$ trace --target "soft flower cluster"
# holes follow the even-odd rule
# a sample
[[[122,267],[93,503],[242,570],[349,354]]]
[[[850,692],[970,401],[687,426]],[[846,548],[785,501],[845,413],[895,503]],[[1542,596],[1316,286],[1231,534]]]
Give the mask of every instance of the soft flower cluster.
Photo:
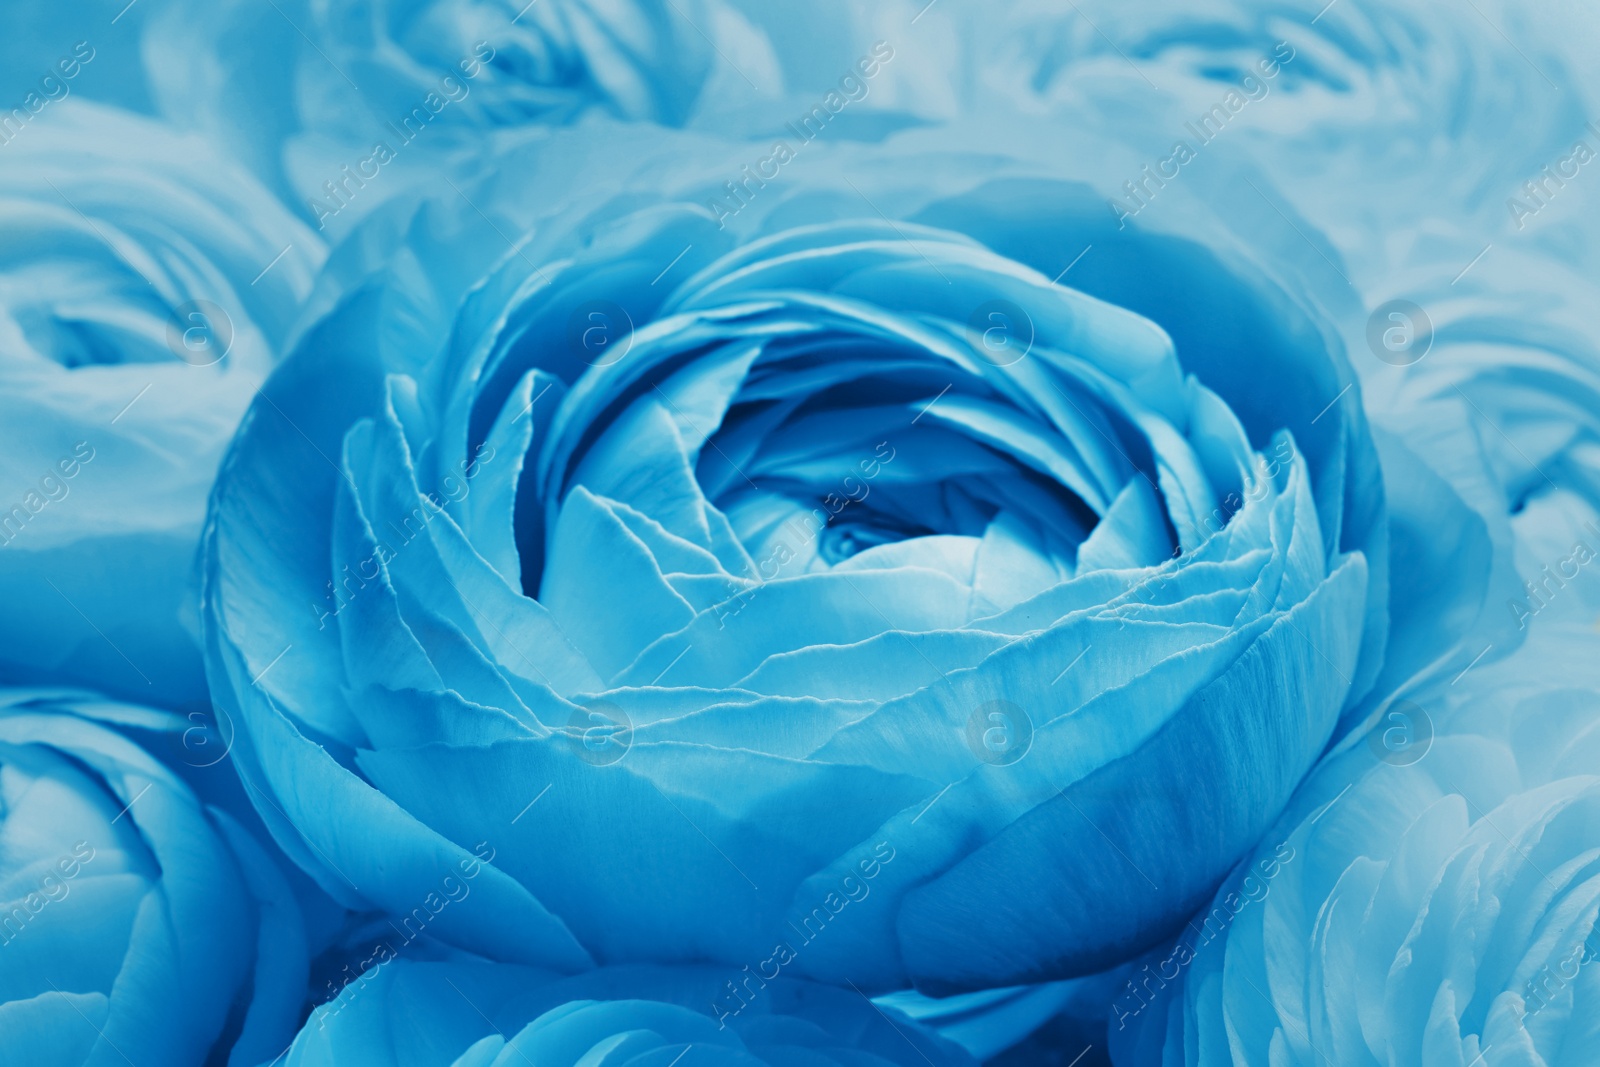
[[[1600,603],[1600,350],[1593,338],[1599,22],[1577,4],[1338,1],[1316,12],[1273,0],[1105,5],[819,0],[147,0],[0,15],[0,920],[0,1045],[28,1063],[171,1067],[800,1064],[1564,1064],[1599,1058],[1600,680],[1588,655]]]

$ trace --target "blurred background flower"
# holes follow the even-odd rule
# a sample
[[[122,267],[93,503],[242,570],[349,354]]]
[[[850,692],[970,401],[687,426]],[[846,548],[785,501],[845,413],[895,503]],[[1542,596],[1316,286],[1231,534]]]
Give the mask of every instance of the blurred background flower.
[[[620,967],[565,979],[530,968],[460,959],[423,962],[385,960],[313,1014],[282,1062],[288,1067],[319,1067],[358,1062],[374,1067],[451,1063],[455,1067],[501,1067],[530,1062],[546,1067],[572,1067],[601,1063],[709,1065],[834,1065],[857,1067],[963,1067],[976,1063],[960,1049],[897,1013],[878,1008],[858,992],[787,979],[768,982],[757,976],[699,968]]]
[[[1560,1062],[1588,1058],[1587,734],[1593,678],[1567,668],[1593,622],[1600,395],[1592,321],[1597,243],[1589,175],[1600,155],[1593,15],[1576,3],[1223,0],[1207,6],[933,0],[552,0],[98,2],[8,13],[0,49],[0,478],[0,680],[93,686],[190,712],[174,745],[171,718],[118,712],[119,728],[252,829],[256,819],[351,915],[289,872],[321,1002],[374,960],[351,947],[438,897],[413,973],[460,965],[459,948],[568,971],[619,958],[718,958],[751,972],[782,957],[757,931],[816,915],[838,932],[779,962],[787,976],[844,977],[996,1064],[1102,1063],[1108,1022],[1120,1062]],[[198,666],[192,549],[223,444],[278,355],[294,347],[229,460],[206,566],[215,709]],[[210,1056],[267,1056],[306,998],[274,994],[253,1030],[237,997]],[[527,1012],[470,1035],[466,1057],[512,1058],[540,1025]],[[892,598],[811,595],[838,577],[896,585]],[[421,987],[387,964],[367,972],[402,1001]],[[602,1034],[626,1008],[579,1008]],[[475,864],[460,900],[438,879]]]
[[[182,1065],[263,1063],[283,1050],[299,1024],[307,971],[305,933],[294,893],[270,854],[240,823],[220,809],[203,805],[178,776],[119,733],[118,726],[174,735],[184,728],[175,715],[82,694],[12,689],[0,692],[0,1041],[17,1062],[67,1065],[117,1062]]]
[[[1112,1041],[1118,1063],[1471,1063],[1582,1064],[1597,1054],[1595,979],[1585,966],[1596,956],[1597,877],[1596,684],[1592,658],[1593,628],[1541,618],[1517,655],[1388,707],[1376,730],[1331,760],[1307,785],[1284,823],[1283,839],[1296,855],[1254,907],[1237,911],[1217,944],[1198,933],[1191,963],[1164,953],[1130,978],[1112,1008]],[[1594,554],[1600,539],[1593,531],[1569,531]],[[1592,590],[1583,595],[1590,623],[1600,604]]]
[[[1600,418],[1588,345],[1555,314],[1524,330],[1511,329],[1510,296],[1464,301],[1462,328],[1447,335],[1446,356],[1411,378],[1409,398],[1387,398],[1395,413],[1452,405],[1477,433],[1488,484],[1503,494],[1512,540],[1508,555],[1515,581],[1488,604],[1473,633],[1481,654],[1458,672],[1414,679],[1380,704],[1372,731],[1352,736],[1308,782],[1268,840],[1282,839],[1301,857],[1258,908],[1244,914],[1179,977],[1162,972],[1160,954],[1129,978],[1111,1012],[1112,1045],[1118,1063],[1581,1063],[1596,1055],[1594,976],[1596,892],[1596,677],[1591,648],[1600,605],[1592,564],[1600,554],[1600,503],[1593,443]],[[1496,663],[1490,650],[1520,641],[1520,649]],[[1545,264],[1539,277],[1560,286],[1562,273]]]
[[[275,358],[325,253],[321,241],[245,173],[204,142],[135,116],[78,100],[65,100],[0,148],[0,503],[0,677],[11,682],[79,685],[168,706],[205,697],[194,623],[193,557],[207,498],[223,447]]]
[[[685,124],[703,102],[736,87],[749,92],[752,76],[777,89],[764,38],[722,0],[538,0],[345,0],[272,4],[171,1],[149,16],[142,38],[155,106],[172,121],[226,145],[317,225],[341,233],[382,199],[419,182],[437,183],[439,161],[493,139],[499,130],[534,130],[571,123],[593,113],[674,126]],[[227,62],[205,64],[188,61],[194,55],[227,56]]]

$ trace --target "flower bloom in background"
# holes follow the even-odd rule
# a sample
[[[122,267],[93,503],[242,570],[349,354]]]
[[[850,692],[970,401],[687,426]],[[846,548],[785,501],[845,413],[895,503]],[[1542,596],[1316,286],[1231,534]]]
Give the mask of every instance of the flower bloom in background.
[[[1461,669],[1399,687],[1377,707],[1372,729],[1352,734],[1307,782],[1268,838],[1296,854],[1280,876],[1251,893],[1249,863],[1225,883],[1198,934],[1131,966],[1110,1011],[1111,1050],[1116,1063],[1583,1063],[1594,1058],[1596,923],[1600,910],[1594,858],[1600,847],[1595,739],[1600,682],[1590,654],[1600,595],[1587,573],[1600,553],[1600,490],[1593,446],[1600,415],[1593,364],[1561,352],[1583,352],[1553,314],[1542,337],[1526,338],[1497,327],[1495,302],[1485,299],[1468,327],[1446,334],[1450,359],[1409,380],[1412,411],[1436,411],[1439,393],[1461,397],[1470,418],[1510,428],[1483,440],[1481,461],[1510,516],[1510,544],[1494,553],[1515,578],[1499,583],[1467,640],[1478,656]],[[1496,662],[1489,654],[1502,645],[1516,650]]]
[[[786,979],[770,982],[740,976],[754,1005],[746,1015],[719,1019],[709,1008],[730,982],[728,974],[706,968],[615,967],[568,979],[530,968],[472,960],[425,962],[397,960],[377,968],[313,1014],[283,1060],[285,1067],[328,1067],[355,1062],[381,1067],[415,1062],[415,1050],[426,1048],[451,1067],[504,1067],[531,1062],[546,1067],[570,1067],[599,1062],[773,1065],[796,1063],[876,1067],[970,1067],[976,1060],[897,1013],[881,1011],[857,992]],[[396,1003],[406,1003],[414,1009],[397,1015]]]
[[[431,93],[460,105],[458,124],[505,127],[535,121],[567,121],[587,108],[599,108],[625,119],[682,124],[711,75],[714,41],[695,28],[718,29],[737,17],[721,0],[640,0],[624,4],[576,0],[553,0],[536,5],[474,0],[336,0],[332,3],[291,3],[265,17],[243,2],[206,5],[166,2],[146,35],[153,51],[182,42],[222,50],[252,31],[271,33],[279,70],[248,59],[208,73],[191,64],[156,71],[157,96],[173,96],[169,112],[181,106],[175,96],[200,86],[182,79],[207,75],[231,80],[257,76],[265,80],[250,88],[285,90],[281,102],[309,128],[336,126],[366,108],[396,120]],[[461,99],[451,99],[463,83],[472,87]],[[431,102],[426,110],[438,116],[444,109]]]
[[[1457,1063],[1468,1062],[1587,1063],[1599,1053],[1592,1025],[1600,1006],[1590,965],[1600,948],[1595,857],[1600,848],[1600,780],[1595,775],[1596,700],[1591,628],[1546,622],[1517,655],[1389,707],[1374,732],[1334,758],[1309,782],[1286,825],[1285,844],[1297,857],[1255,895],[1236,877],[1224,888],[1259,902],[1236,911],[1219,897],[1216,910],[1232,917],[1221,941],[1199,938],[1186,967],[1154,961],[1133,975],[1112,1008],[1112,1045],[1117,1063]]]
[[[306,947],[298,904],[270,854],[229,815],[203,805],[172,771],[112,727],[173,734],[184,728],[176,716],[136,706],[108,703],[79,694],[0,690],[0,941],[0,1040],[14,1062],[67,1065],[126,1062],[144,1065],[259,1064],[282,1051],[296,1030],[306,979]]]
[[[18,12],[0,43],[0,65],[15,70],[16,100],[0,99],[0,146],[74,94],[157,117],[235,161],[323,236],[340,235],[384,200],[421,188],[434,195],[450,189],[451,161],[459,152],[498,138],[539,138],[542,132],[601,114],[643,124],[750,124],[740,114],[752,96],[771,108],[785,92],[784,64],[806,66],[815,51],[832,54],[812,33],[782,38],[783,64],[771,36],[792,13],[741,9],[727,0],[336,0],[332,3],[297,0],[260,4],[238,0],[140,0],[117,13],[78,8]]]
[[[571,969],[622,960],[716,962],[880,990],[977,988],[1098,971],[1176,929],[1264,829],[1372,679],[1385,633],[1383,488],[1346,366],[1312,315],[1267,278],[1183,238],[1135,229],[1119,244],[1086,188],[1018,179],[900,203],[904,221],[868,219],[810,184],[757,201],[733,232],[704,207],[703,179],[658,204],[539,225],[508,253],[503,228],[456,201],[376,218],[366,253],[388,266],[370,279],[337,264],[345,289],[248,416],[220,477],[205,550],[208,662],[215,690],[242,724],[235,756],[279,842],[335,897],[396,912],[480,839],[495,841],[492,887],[438,918],[436,937],[498,959]],[[1071,289],[1042,274],[1103,239]],[[542,173],[522,187],[472,191],[518,204],[538,197]],[[555,158],[586,157],[582,131]]]
[[[30,1063],[275,1067],[285,1064],[787,1065],[1584,1064],[1597,1059],[1596,621],[1600,608],[1600,387],[1593,196],[1600,137],[1594,15],[1572,0],[1313,4],[910,0],[121,0],[8,12],[0,36],[0,1044]]]
[[[77,100],[64,100],[0,151],[0,564],[0,667],[11,680],[91,686],[141,699],[174,702],[205,697],[193,624],[193,557],[211,481],[227,440],[274,360],[324,253],[321,242],[245,173],[214,154],[205,143],[136,117]]]
[[[678,127],[728,95],[749,93],[756,77],[773,93],[780,84],[765,37],[724,0],[539,0],[344,0],[263,5],[237,0],[155,0],[142,32],[153,109],[180,128],[200,131],[232,150],[321,231],[340,233],[382,201],[418,184],[435,194],[450,192],[440,168],[455,152],[501,136],[528,136],[599,114]],[[196,64],[187,58],[196,54],[227,54],[226,64]],[[717,59],[719,53],[741,57],[737,68]]]

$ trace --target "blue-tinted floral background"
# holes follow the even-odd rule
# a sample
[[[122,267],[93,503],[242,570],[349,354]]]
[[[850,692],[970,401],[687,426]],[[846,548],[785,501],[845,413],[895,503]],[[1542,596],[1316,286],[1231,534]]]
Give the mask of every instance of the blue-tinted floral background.
[[[0,1059],[50,1065],[695,1067],[699,1065],[1590,1065],[1600,1055],[1600,391],[1600,177],[1600,16],[1581,3],[1010,0],[90,0],[12,5],[0,23]]]

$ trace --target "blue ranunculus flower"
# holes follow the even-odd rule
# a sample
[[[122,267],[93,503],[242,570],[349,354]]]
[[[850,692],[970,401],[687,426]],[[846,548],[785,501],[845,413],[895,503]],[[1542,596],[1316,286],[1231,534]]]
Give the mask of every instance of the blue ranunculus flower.
[[[382,215],[330,265],[332,310],[266,386],[220,471],[204,552],[208,668],[214,689],[241,721],[238,764],[284,849],[343,901],[402,913],[480,842],[496,850],[485,891],[437,918],[436,937],[493,958],[572,969],[622,960],[715,962],[884,990],[973,988],[1087,973],[1128,957],[1176,929],[1264,830],[1376,673],[1386,614],[1383,491],[1357,395],[1336,344],[1293,296],[1230,250],[1115,222],[1088,188],[934,156],[921,196],[880,189],[842,152],[837,170],[763,191],[737,213],[710,206],[718,185],[646,157],[632,175],[567,173],[616,132],[599,128],[540,151],[572,195],[566,213],[508,246],[507,220],[459,201]],[[506,163],[502,188],[475,188],[473,205],[540,202],[538,162]],[[1090,243],[1068,286],[1051,282]]]
[[[68,99],[0,148],[0,508],[0,674],[11,681],[81,684],[156,701],[194,700],[205,693],[198,648],[182,622],[193,615],[193,557],[209,488],[224,446],[273,360],[324,253],[320,241],[245,174],[204,145],[139,117]]]
[[[0,690],[0,1041],[8,1062],[57,1065],[128,1063],[143,1065],[257,1064],[282,1051],[297,1027],[306,978],[306,947],[297,900],[267,852],[230,816],[203,805],[170,770],[110,726],[174,733],[184,728],[175,716],[82,694]]]
[[[1258,855],[1248,859],[1176,943],[1156,949],[1119,992],[1110,1012],[1113,1054],[1119,1064],[1584,1063],[1600,1054],[1593,1025],[1600,1002],[1590,965],[1600,949],[1597,811],[1596,674],[1591,651],[1600,590],[1589,573],[1600,558],[1600,490],[1593,444],[1600,417],[1595,376],[1580,334],[1564,334],[1559,303],[1538,331],[1509,331],[1487,299],[1447,337],[1444,359],[1406,382],[1414,413],[1432,412],[1443,395],[1462,400],[1461,422],[1507,427],[1481,437],[1476,463],[1454,463],[1454,475],[1477,497],[1499,495],[1513,541],[1488,570],[1505,571],[1464,640],[1473,657],[1445,673],[1411,678],[1378,704],[1372,730],[1354,735],[1305,784]],[[1413,448],[1462,438],[1440,421],[1413,434]]]
[[[427,94],[449,95],[451,86],[440,79],[473,84],[450,121],[475,123],[482,127],[564,119],[595,106],[627,119],[682,123],[704,85],[715,58],[711,39],[696,28],[715,29],[723,16],[718,0],[688,0],[676,11],[668,0],[558,0],[535,5],[503,0],[338,0],[332,3],[291,3],[275,14],[272,38],[290,45],[254,66],[247,61],[228,68],[247,75],[266,72],[265,64],[291,60],[278,76],[299,116],[311,122],[348,122],[367,105],[384,119],[403,115]],[[242,3],[199,6],[169,3],[149,32],[150,48],[158,51],[192,41],[183,24],[200,13],[213,47],[235,39],[256,23],[257,15]],[[183,65],[184,70],[154,70],[158,93],[179,91],[183,79],[223,75]],[[338,114],[316,116],[316,103],[342,97]],[[343,74],[356,84],[336,85]]]
[[[449,191],[439,180],[439,158],[507,131],[570,123],[592,113],[675,126],[687,122],[703,99],[736,86],[742,96],[754,75],[775,90],[768,43],[724,0],[295,0],[265,5],[242,0],[161,0],[143,35],[156,109],[181,127],[198,129],[225,145],[322,228],[341,233],[379,202],[418,181]],[[227,55],[227,62],[195,63],[196,54]]]
[[[1372,269],[1450,251],[1449,280],[1491,242],[1496,260],[1557,218],[1548,247],[1565,255],[1593,259],[1569,233],[1594,228],[1568,190],[1597,144],[1587,57],[1593,46],[1583,13],[1529,8],[1512,0],[1482,0],[1466,19],[1448,0],[1413,0],[1405,5],[1345,0],[1309,11],[1280,0],[1217,0],[1201,9],[1179,0],[1104,7],[1088,22],[1049,0],[1017,0],[998,9],[939,4],[919,24],[950,22],[968,45],[973,81],[1047,121],[1075,122],[1084,110],[1115,109],[1127,132],[1167,158],[1176,139],[1196,152],[1172,170],[1199,171],[1218,146],[1249,147],[1253,174],[1265,173],[1318,229],[1336,240],[1352,278],[1375,304],[1387,299]],[[1115,190],[1130,210],[1162,212],[1160,189],[1143,176],[1131,176],[1142,191]]]
[[[849,1065],[853,1067],[971,1067],[973,1058],[896,1012],[879,1009],[859,993],[786,978],[770,982],[707,968],[617,967],[567,979],[531,968],[472,960],[422,962],[386,958],[346,986],[338,998],[314,1011],[282,1062],[285,1067],[321,1067],[358,1062],[379,1067],[444,1064],[454,1067],[511,1067],[518,1064],[561,1067],[606,1063],[650,1065]],[[718,1007],[736,982],[745,1010],[734,1015]]]
[[[1178,943],[1154,954],[1113,1003],[1111,1029],[1115,1062],[1133,1064],[1350,1064],[1591,1063],[1599,1056],[1600,989],[1590,964],[1600,955],[1600,779],[1592,621],[1600,596],[1569,589],[1567,602],[1586,601],[1582,626],[1541,617],[1516,655],[1388,705],[1376,728],[1318,771],[1270,844],[1234,877]],[[1592,510],[1583,524],[1544,516],[1567,558],[1593,560],[1600,552],[1600,527]]]

